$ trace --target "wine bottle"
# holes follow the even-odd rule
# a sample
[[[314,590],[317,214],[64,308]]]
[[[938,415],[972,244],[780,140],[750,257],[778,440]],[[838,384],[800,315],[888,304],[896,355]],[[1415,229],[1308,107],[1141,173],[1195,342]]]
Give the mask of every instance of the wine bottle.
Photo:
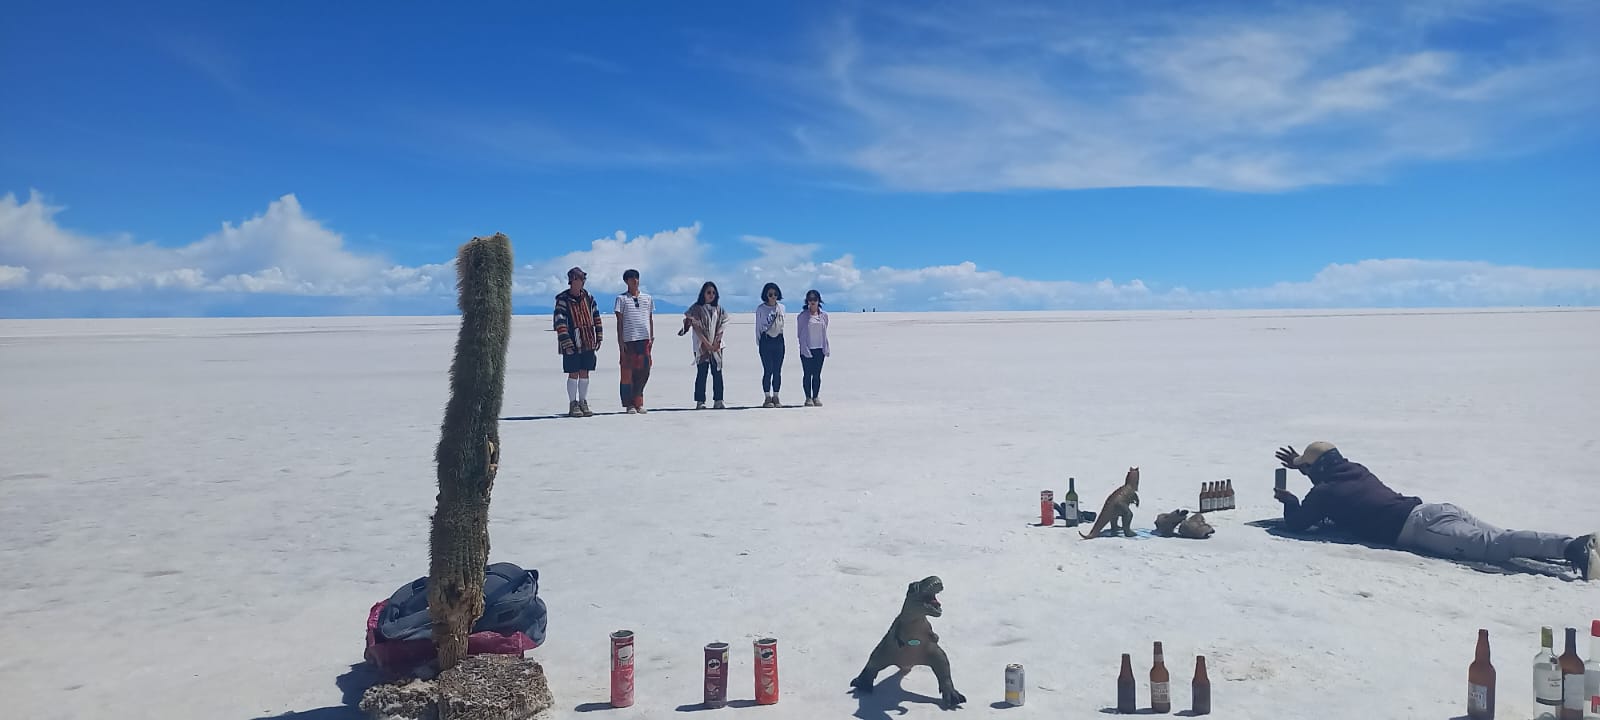
[[[1600,719],[1600,619],[1592,620],[1591,629],[1591,655],[1585,666],[1585,692],[1588,697],[1584,718],[1587,720]]]
[[[1153,664],[1149,674],[1152,709],[1157,714],[1169,713],[1171,709],[1170,696],[1170,678],[1169,673],[1164,663],[1163,647],[1161,641],[1155,641],[1153,648]]]
[[[1493,720],[1495,711],[1495,672],[1491,660],[1488,633],[1487,629],[1479,629],[1475,657],[1468,670],[1468,698],[1467,717],[1473,720]]]
[[[1560,667],[1563,692],[1563,701],[1558,716],[1559,720],[1583,720],[1583,714],[1588,698],[1585,694],[1585,669],[1582,661],[1576,650],[1576,627],[1566,627],[1565,632],[1565,651],[1558,659]]]
[[[1077,526],[1080,522],[1079,499],[1075,489],[1075,478],[1069,477],[1069,489],[1063,499],[1063,513],[1067,526]]]
[[[1558,715],[1562,699],[1562,687],[1560,667],[1553,649],[1553,628],[1546,626],[1541,628],[1541,648],[1534,658],[1532,673],[1534,686],[1535,712],[1535,720],[1559,720]]]

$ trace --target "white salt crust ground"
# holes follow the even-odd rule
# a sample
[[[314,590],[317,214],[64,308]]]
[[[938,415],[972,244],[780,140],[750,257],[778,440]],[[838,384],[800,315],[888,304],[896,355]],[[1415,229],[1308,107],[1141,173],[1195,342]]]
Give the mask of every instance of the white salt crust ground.
[[[835,313],[821,409],[665,412],[692,406],[688,342],[663,315],[646,417],[615,415],[615,350],[605,351],[590,394],[597,418],[565,420],[566,393],[545,314],[517,317],[504,416],[504,460],[493,499],[492,557],[540,569],[551,616],[548,644],[532,653],[547,666],[560,718],[668,718],[700,701],[700,646],[714,639],[734,643],[731,700],[752,698],[749,641],[764,634],[780,638],[781,704],[720,710],[720,716],[818,718],[942,717],[926,668],[863,704],[845,690],[915,578],[943,577],[945,617],[936,620],[971,717],[1094,717],[1113,702],[1119,653],[1133,652],[1144,706],[1151,640],[1165,641],[1177,710],[1187,709],[1193,655],[1209,656],[1216,718],[1447,718],[1464,715],[1465,674],[1479,626],[1492,632],[1502,717],[1527,717],[1537,629],[1600,618],[1600,586],[1529,574],[1497,575],[1400,552],[1281,538],[1244,523],[1277,515],[1270,488],[1276,446],[1330,438],[1399,490],[1459,504],[1502,525],[1578,533],[1600,528],[1600,311],[1541,312],[892,314]],[[355,685],[368,606],[426,571],[436,443],[457,319],[0,321],[0,693],[7,717],[196,720],[267,717],[350,718],[339,684]],[[1240,509],[1212,515],[1213,540],[1079,539],[1074,530],[1036,528],[1038,490],[1064,491],[1070,474],[1093,509],[1132,464],[1144,473],[1137,528],[1162,511],[1192,506],[1201,481],[1233,478]],[[586,715],[607,701],[607,632],[622,627],[638,632],[638,705]],[[728,402],[738,408],[760,405],[759,368],[749,313],[739,309],[729,330]],[[1027,666],[1028,705],[996,710],[1007,662]],[[800,364],[791,347],[782,399],[800,404]]]

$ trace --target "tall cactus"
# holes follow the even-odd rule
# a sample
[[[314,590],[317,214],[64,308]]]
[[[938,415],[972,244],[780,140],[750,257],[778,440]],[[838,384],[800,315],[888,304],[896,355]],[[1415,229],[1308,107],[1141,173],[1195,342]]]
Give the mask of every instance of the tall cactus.
[[[469,629],[483,613],[483,585],[489,550],[487,525],[489,500],[500,457],[498,423],[503,398],[505,361],[510,333],[513,262],[509,238],[499,232],[490,238],[475,237],[460,247],[457,257],[457,285],[462,318],[450,374],[450,394],[436,451],[438,497],[430,535],[429,611],[440,671],[452,668],[467,655]]]

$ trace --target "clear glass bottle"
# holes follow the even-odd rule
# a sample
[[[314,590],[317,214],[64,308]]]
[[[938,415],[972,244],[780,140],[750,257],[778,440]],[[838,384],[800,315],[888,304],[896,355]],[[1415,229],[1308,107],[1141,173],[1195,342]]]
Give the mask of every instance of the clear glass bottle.
[[[1541,628],[1541,647],[1533,662],[1532,673],[1534,689],[1535,713],[1534,720],[1557,720],[1562,698],[1562,685],[1560,668],[1553,647],[1553,627],[1546,626]]]

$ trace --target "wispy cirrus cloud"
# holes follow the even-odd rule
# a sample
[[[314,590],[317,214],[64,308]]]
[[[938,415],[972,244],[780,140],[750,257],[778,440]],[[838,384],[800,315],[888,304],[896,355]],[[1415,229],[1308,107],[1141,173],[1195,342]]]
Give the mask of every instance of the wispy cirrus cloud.
[[[1600,269],[1546,269],[1463,261],[1375,259],[1329,265],[1311,278],[1258,287],[1203,291],[1153,286],[1138,278],[1032,279],[984,269],[971,262],[921,267],[861,266],[851,253],[827,254],[822,245],[746,235],[739,238],[742,254],[706,241],[699,223],[632,237],[620,231],[558,256],[519,259],[513,293],[518,306],[540,307],[566,286],[566,269],[582,265],[596,294],[620,293],[625,269],[639,269],[646,290],[669,303],[687,305],[705,280],[716,281],[729,304],[753,304],[763,282],[778,282],[792,297],[816,287],[834,309],[941,310],[1390,307],[1546,305],[1600,305]],[[0,198],[0,292],[28,303],[0,302],[0,314],[15,316],[70,313],[84,315],[271,314],[289,306],[298,314],[453,313],[455,269],[449,257],[432,264],[406,265],[345,246],[342,236],[308,213],[293,194],[273,200],[261,214],[233,223],[188,244],[171,246],[138,242],[126,235],[96,237],[62,227],[56,219],[61,210],[34,193],[24,202],[9,194]]]
[[[855,167],[894,189],[938,192],[1145,186],[1185,186],[1244,191],[1275,191],[1316,184],[1374,180],[1403,163],[1522,150],[1579,127],[1600,105],[1600,51],[1589,38],[1600,26],[1600,4],[1569,2],[1442,2],[1414,4],[1272,5],[1229,10],[1156,4],[1120,6],[1115,17],[1074,6],[1003,6],[958,2],[908,10],[873,8],[845,17],[824,36],[816,70],[787,76],[821,108],[794,133],[818,159]]]

